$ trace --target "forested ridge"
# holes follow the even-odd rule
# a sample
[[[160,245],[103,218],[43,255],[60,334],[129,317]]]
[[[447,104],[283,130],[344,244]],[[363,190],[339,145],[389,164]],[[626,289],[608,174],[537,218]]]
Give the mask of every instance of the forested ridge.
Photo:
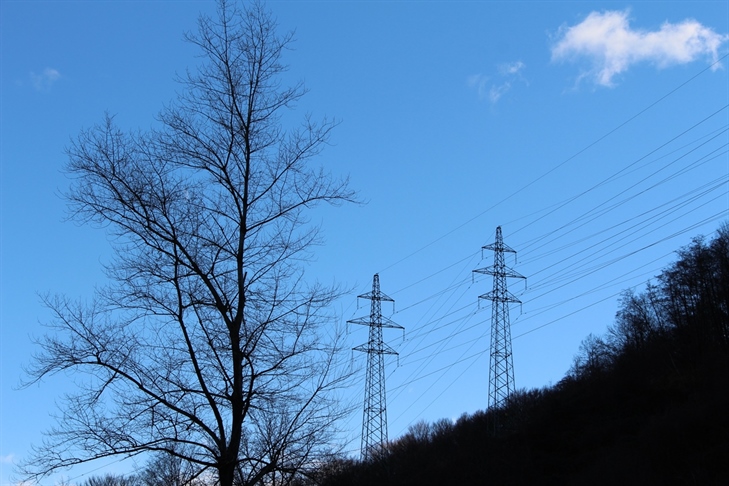
[[[640,293],[629,289],[622,295],[614,323],[603,336],[587,335],[566,376],[554,386],[516,392],[504,408],[462,416],[455,423],[446,419],[433,423],[420,422],[412,426],[404,436],[390,442],[382,454],[367,463],[340,457],[320,468],[304,483],[328,485],[403,484],[726,484],[729,479],[729,251],[729,225],[723,225],[711,239],[699,237],[677,252],[677,259]]]

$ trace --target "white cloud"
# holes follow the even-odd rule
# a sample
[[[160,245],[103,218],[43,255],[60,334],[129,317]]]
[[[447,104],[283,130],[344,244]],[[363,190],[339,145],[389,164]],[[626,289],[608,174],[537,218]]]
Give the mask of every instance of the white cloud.
[[[511,82],[506,82],[496,86],[492,86],[489,91],[488,97],[491,103],[495,103],[505,94],[511,89]]]
[[[481,74],[472,75],[467,78],[467,82],[469,86],[477,90],[479,99],[488,99],[491,103],[495,103],[512,89],[514,81],[518,80],[528,84],[520,73],[527,67],[521,60],[509,63],[504,63],[497,66],[498,76],[493,77]]]
[[[729,35],[720,34],[692,19],[688,19],[676,24],[666,22],[656,31],[632,30],[629,24],[629,11],[591,12],[580,24],[561,28],[556,42],[552,49],[552,61],[574,60],[584,58],[591,62],[591,68],[582,74],[579,78],[591,78],[598,84],[605,86],[613,86],[613,77],[628,70],[632,65],[643,62],[651,63],[662,69],[671,65],[688,63],[703,58],[715,63],[719,57],[718,50],[729,39]],[[715,64],[713,70],[720,66]]]
[[[0,457],[0,464],[12,464],[14,460],[15,457],[14,454],[7,454],[9,455],[1,456]]]
[[[61,75],[59,71],[53,68],[45,68],[41,74],[36,74],[35,72],[31,72],[30,75],[31,82],[34,88],[39,91],[49,91],[51,87],[57,80],[61,78]]]
[[[499,65],[498,69],[500,74],[505,75],[514,75],[518,73],[523,70],[527,66],[521,61],[517,61],[510,63],[506,63]]]

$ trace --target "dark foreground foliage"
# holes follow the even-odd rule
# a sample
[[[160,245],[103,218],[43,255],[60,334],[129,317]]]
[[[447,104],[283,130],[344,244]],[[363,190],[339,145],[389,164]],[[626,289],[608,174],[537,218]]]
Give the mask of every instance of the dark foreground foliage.
[[[700,238],[678,252],[678,260],[662,272],[655,285],[649,285],[643,293],[625,292],[614,325],[604,337],[588,336],[583,342],[573,366],[565,378],[553,387],[515,393],[505,408],[462,417],[454,423],[445,419],[434,424],[418,423],[403,436],[389,444],[383,455],[365,464],[349,459],[332,460],[318,471],[311,483],[329,486],[381,484],[556,484],[565,485],[668,484],[708,485],[729,483],[729,228],[726,224],[710,242]]]

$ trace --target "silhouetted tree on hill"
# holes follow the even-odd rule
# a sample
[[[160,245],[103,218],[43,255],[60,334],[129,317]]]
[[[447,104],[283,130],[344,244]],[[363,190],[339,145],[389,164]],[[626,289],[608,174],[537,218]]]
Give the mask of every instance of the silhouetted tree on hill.
[[[101,476],[92,476],[83,482],[82,486],[141,486],[142,484],[134,475],[128,476],[112,474],[106,474]]]
[[[199,69],[186,71],[179,97],[160,112],[158,129],[125,134],[109,117],[92,129],[83,131],[69,148],[67,171],[73,182],[67,195],[74,219],[108,229],[116,258],[107,266],[110,284],[99,288],[89,305],[62,296],[45,299],[54,316],[28,373],[31,384],[56,373],[72,373],[79,388],[65,396],[57,424],[20,468],[25,479],[37,480],[61,468],[103,458],[162,452],[215,475],[220,486],[290,481],[301,469],[327,453],[341,412],[334,393],[346,378],[336,360],[342,341],[329,305],[340,293],[339,288],[304,281],[304,267],[314,245],[320,243],[318,226],[308,224],[308,210],[322,203],[335,205],[354,200],[346,179],[335,179],[311,162],[326,145],[334,123],[307,118],[290,128],[285,115],[305,93],[302,83],[284,86],[282,56],[292,36],[277,34],[275,20],[259,1],[238,7],[233,1],[219,0],[215,17],[200,17],[197,31],[186,36],[201,52]]]

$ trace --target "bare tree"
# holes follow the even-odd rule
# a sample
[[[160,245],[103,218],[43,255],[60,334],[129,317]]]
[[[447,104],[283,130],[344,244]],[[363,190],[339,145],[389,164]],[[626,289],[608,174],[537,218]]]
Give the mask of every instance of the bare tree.
[[[90,304],[79,304],[63,296],[45,299],[54,317],[29,370],[29,383],[65,370],[79,377],[80,389],[64,399],[57,425],[20,469],[26,479],[38,479],[57,469],[100,458],[162,451],[196,466],[198,474],[214,472],[220,485],[260,483],[270,477],[288,477],[312,460],[326,445],[339,412],[332,392],[344,383],[337,364],[340,340],[330,309],[339,289],[304,281],[303,268],[319,238],[318,227],[310,225],[305,212],[319,203],[338,204],[354,200],[346,180],[338,180],[310,163],[326,144],[334,124],[328,120],[316,124],[309,116],[295,128],[287,130],[282,117],[305,92],[303,85],[283,86],[281,57],[292,36],[277,34],[275,21],[260,2],[241,7],[219,0],[216,18],[201,16],[197,31],[186,38],[201,49],[202,66],[182,78],[184,92],[159,114],[159,127],[147,132],[123,133],[109,116],[101,125],[81,133],[68,149],[68,172],[73,180],[68,196],[74,219],[104,227],[112,235],[115,258],[107,268],[111,284],[99,290]]]
[[[598,375],[608,370],[615,358],[616,348],[604,339],[591,333],[580,343],[579,352],[574,358],[573,363],[567,374],[573,377],[588,377]]]
[[[140,482],[133,476],[127,476],[110,474],[106,474],[102,476],[93,476],[84,481],[82,486],[141,486]]]
[[[156,453],[147,463],[137,474],[139,480],[140,486],[207,486],[203,479],[196,477],[197,469],[191,464],[180,457],[171,455],[168,453]]]

